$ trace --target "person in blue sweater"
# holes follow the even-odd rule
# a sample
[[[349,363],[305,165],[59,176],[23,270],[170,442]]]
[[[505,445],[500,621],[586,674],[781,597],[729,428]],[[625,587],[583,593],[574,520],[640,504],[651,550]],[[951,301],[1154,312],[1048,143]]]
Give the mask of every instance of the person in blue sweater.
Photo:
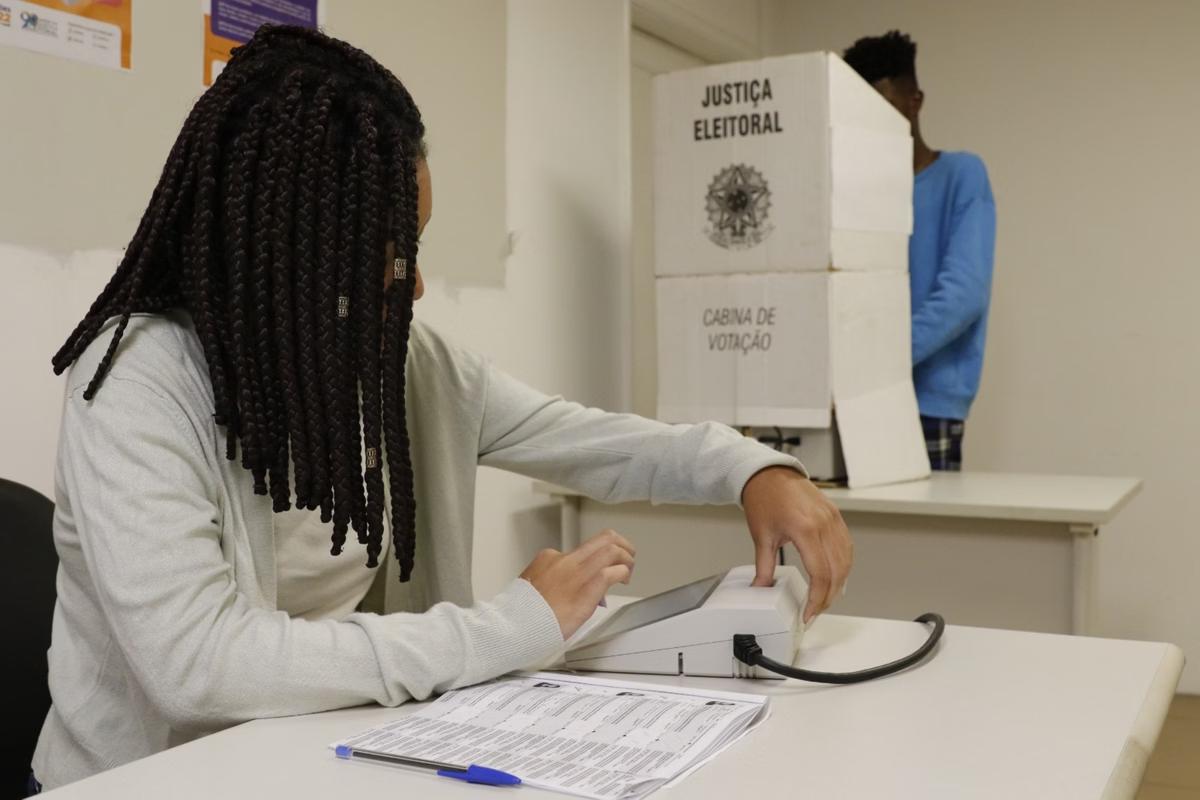
[[[993,267],[996,224],[995,205],[985,165],[980,157],[970,152],[934,151],[923,140],[918,119],[925,95],[917,82],[915,67],[916,45],[908,35],[894,30],[882,36],[861,38],[845,51],[843,59],[910,121],[914,147],[914,224],[909,253],[912,318],[912,354],[914,382],[931,465],[936,470],[959,471],[965,423],[979,386],[984,354]]]

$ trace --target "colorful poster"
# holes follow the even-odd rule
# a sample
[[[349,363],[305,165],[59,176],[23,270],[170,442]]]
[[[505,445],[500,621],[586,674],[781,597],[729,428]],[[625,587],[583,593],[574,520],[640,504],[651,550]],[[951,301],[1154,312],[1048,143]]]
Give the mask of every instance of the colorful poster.
[[[205,27],[204,44],[203,84],[209,87],[230,58],[232,49],[248,41],[262,24],[282,24],[313,28],[323,23],[323,0],[202,0]]]
[[[0,45],[8,45],[115,69],[130,69],[132,36],[132,0],[0,0]]]

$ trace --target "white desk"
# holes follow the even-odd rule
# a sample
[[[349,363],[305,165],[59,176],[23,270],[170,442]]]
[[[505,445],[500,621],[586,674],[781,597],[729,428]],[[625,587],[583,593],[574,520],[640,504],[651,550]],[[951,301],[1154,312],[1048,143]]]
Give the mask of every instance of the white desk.
[[[1180,649],[1169,645],[949,626],[934,659],[906,673],[858,686],[828,687],[794,682],[628,676],[636,680],[695,684],[771,694],[773,713],[768,722],[675,788],[659,791],[654,798],[701,800],[762,796],[829,798],[1013,799],[1134,798],[1184,664]],[[139,797],[185,800],[287,798],[291,800],[384,797],[431,799],[510,796],[516,800],[556,796],[536,790],[475,788],[425,773],[336,759],[325,747],[331,742],[415,710],[413,704],[397,709],[362,708],[309,716],[252,722],[48,793],[55,800],[110,800]],[[908,652],[925,639],[925,626],[888,620],[825,616],[810,628],[799,665],[826,670],[847,670],[876,665]]]
[[[1049,632],[1088,633],[1091,629],[1097,566],[1095,536],[1141,489],[1140,479],[1122,478],[967,473],[937,473],[928,480],[867,489],[829,489],[825,491],[842,512],[856,541],[856,565],[846,597],[835,608],[840,612],[876,617],[911,618],[926,610],[940,610],[949,620],[966,624]],[[559,487],[538,483],[536,489],[560,501],[563,547],[571,548],[581,535],[612,527],[632,539],[640,550],[631,593],[646,595],[753,559],[741,513],[737,508],[657,506],[641,503],[606,506]]]

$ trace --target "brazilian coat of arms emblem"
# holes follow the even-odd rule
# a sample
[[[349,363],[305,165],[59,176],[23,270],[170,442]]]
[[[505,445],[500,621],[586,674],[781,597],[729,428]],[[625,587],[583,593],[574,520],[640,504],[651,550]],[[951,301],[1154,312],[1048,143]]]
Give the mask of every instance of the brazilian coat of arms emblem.
[[[709,223],[704,232],[712,242],[723,248],[738,250],[748,249],[762,242],[775,228],[769,221],[770,191],[767,182],[761,173],[753,167],[745,164],[734,164],[720,170],[709,185],[706,195],[705,207]]]

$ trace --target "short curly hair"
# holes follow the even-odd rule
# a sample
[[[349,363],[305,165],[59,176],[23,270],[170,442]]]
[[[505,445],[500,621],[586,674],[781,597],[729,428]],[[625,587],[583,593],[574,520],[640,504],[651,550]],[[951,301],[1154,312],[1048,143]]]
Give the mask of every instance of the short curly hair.
[[[869,83],[873,84],[882,79],[907,79],[917,86],[915,63],[917,46],[910,36],[897,30],[892,30],[881,36],[859,38],[843,55],[844,60]]]

